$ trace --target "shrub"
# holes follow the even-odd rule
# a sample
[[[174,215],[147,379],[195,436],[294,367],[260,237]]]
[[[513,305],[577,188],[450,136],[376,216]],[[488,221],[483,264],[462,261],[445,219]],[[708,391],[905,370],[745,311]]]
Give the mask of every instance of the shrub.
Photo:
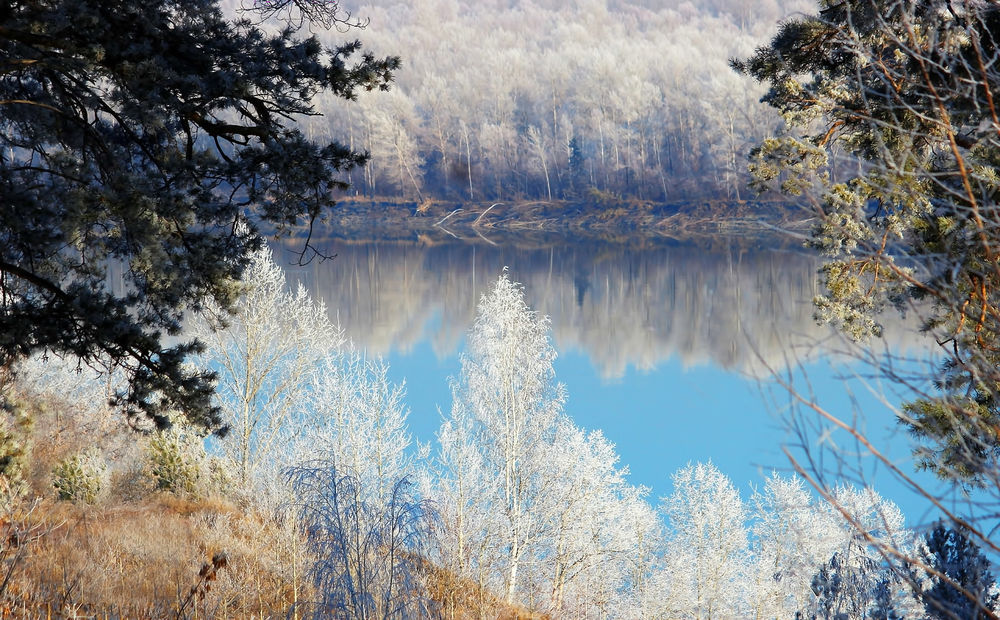
[[[103,489],[107,470],[98,451],[90,451],[82,454],[76,454],[60,461],[53,470],[53,484],[60,500],[93,504],[97,502]]]
[[[362,618],[377,617],[388,618],[427,617],[433,609],[422,580],[422,561],[431,532],[434,516],[429,503],[418,496],[414,483],[406,477],[397,480],[382,498],[373,493],[355,472],[342,473],[329,461],[312,461],[290,469],[288,476],[298,498],[302,527],[315,560],[310,572],[320,598],[313,608],[313,617]]]
[[[25,487],[24,479],[28,466],[29,441],[34,419],[27,407],[17,400],[9,400],[0,396],[0,477],[4,481],[3,487],[7,490],[11,500],[22,494]]]
[[[154,481],[156,489],[177,494],[196,495],[201,474],[201,462],[204,456],[204,450],[191,435],[183,431],[168,429],[155,434],[149,442],[147,455],[150,476]]]

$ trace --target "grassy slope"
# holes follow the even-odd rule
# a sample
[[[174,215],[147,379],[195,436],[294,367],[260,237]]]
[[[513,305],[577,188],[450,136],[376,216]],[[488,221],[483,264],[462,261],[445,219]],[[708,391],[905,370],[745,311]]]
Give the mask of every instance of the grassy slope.
[[[0,618],[275,618],[298,617],[292,611],[295,602],[308,602],[313,596],[306,569],[311,561],[299,532],[265,507],[210,492],[185,497],[154,490],[142,463],[146,438],[127,428],[109,412],[95,416],[92,407],[78,407],[56,396],[13,396],[22,419],[31,419],[31,424],[13,424],[13,416],[4,416],[0,453],[8,446],[16,464],[0,477],[0,491],[20,487],[19,499],[0,493],[0,539]],[[523,609],[504,605],[498,598],[427,563],[427,579],[430,595],[447,618],[540,618]],[[104,491],[94,505],[58,500],[52,484],[52,466],[69,455],[96,448],[107,460],[108,472]],[[224,552],[227,562],[216,571],[202,571]]]

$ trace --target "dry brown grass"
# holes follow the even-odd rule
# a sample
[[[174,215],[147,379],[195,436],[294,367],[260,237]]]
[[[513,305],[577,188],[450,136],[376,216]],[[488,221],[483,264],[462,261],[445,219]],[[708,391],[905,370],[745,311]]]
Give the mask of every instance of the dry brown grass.
[[[291,528],[220,498],[193,500],[162,494],[131,504],[88,506],[45,499],[23,524],[45,533],[31,543],[3,596],[0,617],[157,619],[162,618],[286,618],[295,601],[315,600],[305,573],[307,559],[302,541]],[[438,603],[441,617],[455,619],[540,620],[547,617],[521,607],[506,605],[501,599],[468,580],[458,579],[448,572],[430,565],[426,566],[430,598]],[[227,561],[211,581],[203,581],[198,575],[211,559],[224,551]]]
[[[18,401],[33,421],[23,476],[22,497],[7,502],[0,492],[0,618],[284,618],[294,601],[312,597],[304,577],[306,561],[304,546],[295,528],[250,506],[240,507],[225,497],[183,497],[153,492],[153,484],[143,472],[145,439],[108,411],[100,414],[52,395],[18,395]],[[87,449],[97,449],[108,462],[110,481],[96,506],[57,501],[51,474],[57,462]],[[225,552],[227,564],[199,577],[202,567],[218,553]],[[0,474],[0,487],[9,482]]]
[[[453,572],[431,565],[423,567],[427,574],[427,584],[429,597],[439,605],[440,616],[447,620],[474,620],[478,619],[515,620],[548,620],[550,616],[535,612],[518,605],[510,605],[490,591],[480,587],[474,580],[459,577]]]
[[[299,603],[316,599],[306,574],[311,561],[303,539],[295,524],[245,500],[239,503],[217,494],[199,497],[183,497],[157,492],[143,470],[143,438],[110,413],[99,415],[55,397],[34,395],[20,398],[34,422],[27,443],[27,464],[23,469],[24,485],[0,476],[0,618],[79,618],[134,620],[169,618],[234,619],[296,618]],[[516,606],[509,606],[493,594],[428,563],[424,568],[431,598],[444,618],[539,619],[543,617]],[[94,506],[57,500],[52,483],[52,468],[63,458],[91,448],[99,449],[111,469],[108,487]],[[17,487],[23,493],[16,498],[6,490]]]
[[[25,610],[38,616],[67,617],[165,618],[169,617],[214,618],[283,618],[295,598],[309,598],[309,592],[301,577],[302,558],[288,552],[294,548],[293,531],[248,512],[241,511],[225,500],[181,500],[164,494],[133,504],[113,506],[84,506],[46,500],[32,516],[32,523],[47,533],[33,543],[5,593],[9,608]],[[229,560],[210,583],[204,583],[196,596],[190,597],[193,588],[199,585],[201,568],[222,551]]]

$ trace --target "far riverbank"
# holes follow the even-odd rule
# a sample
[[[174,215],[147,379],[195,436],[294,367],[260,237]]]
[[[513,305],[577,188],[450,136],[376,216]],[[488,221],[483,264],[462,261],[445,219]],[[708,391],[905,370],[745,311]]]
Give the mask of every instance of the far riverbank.
[[[681,240],[720,234],[732,235],[786,232],[798,235],[808,231],[815,214],[804,207],[778,202],[721,200],[662,203],[648,201],[603,199],[586,202],[556,201],[504,201],[498,202],[410,201],[357,198],[342,198],[328,217],[328,226],[339,235],[350,236],[354,232],[386,238],[432,233],[460,237],[482,235],[492,232],[526,234],[539,233],[555,233],[583,238],[632,235],[657,236]]]

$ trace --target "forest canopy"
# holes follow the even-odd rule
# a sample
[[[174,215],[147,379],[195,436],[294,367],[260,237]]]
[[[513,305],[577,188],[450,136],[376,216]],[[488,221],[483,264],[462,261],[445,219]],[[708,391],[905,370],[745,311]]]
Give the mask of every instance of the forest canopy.
[[[497,1],[447,0],[370,0],[352,4],[353,16],[370,22],[358,36],[374,50],[401,54],[405,62],[391,94],[360,97],[357,106],[319,98],[323,109],[338,111],[310,124],[310,130],[367,149],[372,155],[366,166],[350,173],[354,192],[370,197],[413,200],[588,200],[597,196],[672,201],[700,198],[748,198],[745,156],[753,146],[775,129],[779,117],[758,102],[762,91],[727,69],[728,57],[750,53],[755,43],[771,35],[778,21],[812,6],[807,0],[675,2],[671,0]]]

